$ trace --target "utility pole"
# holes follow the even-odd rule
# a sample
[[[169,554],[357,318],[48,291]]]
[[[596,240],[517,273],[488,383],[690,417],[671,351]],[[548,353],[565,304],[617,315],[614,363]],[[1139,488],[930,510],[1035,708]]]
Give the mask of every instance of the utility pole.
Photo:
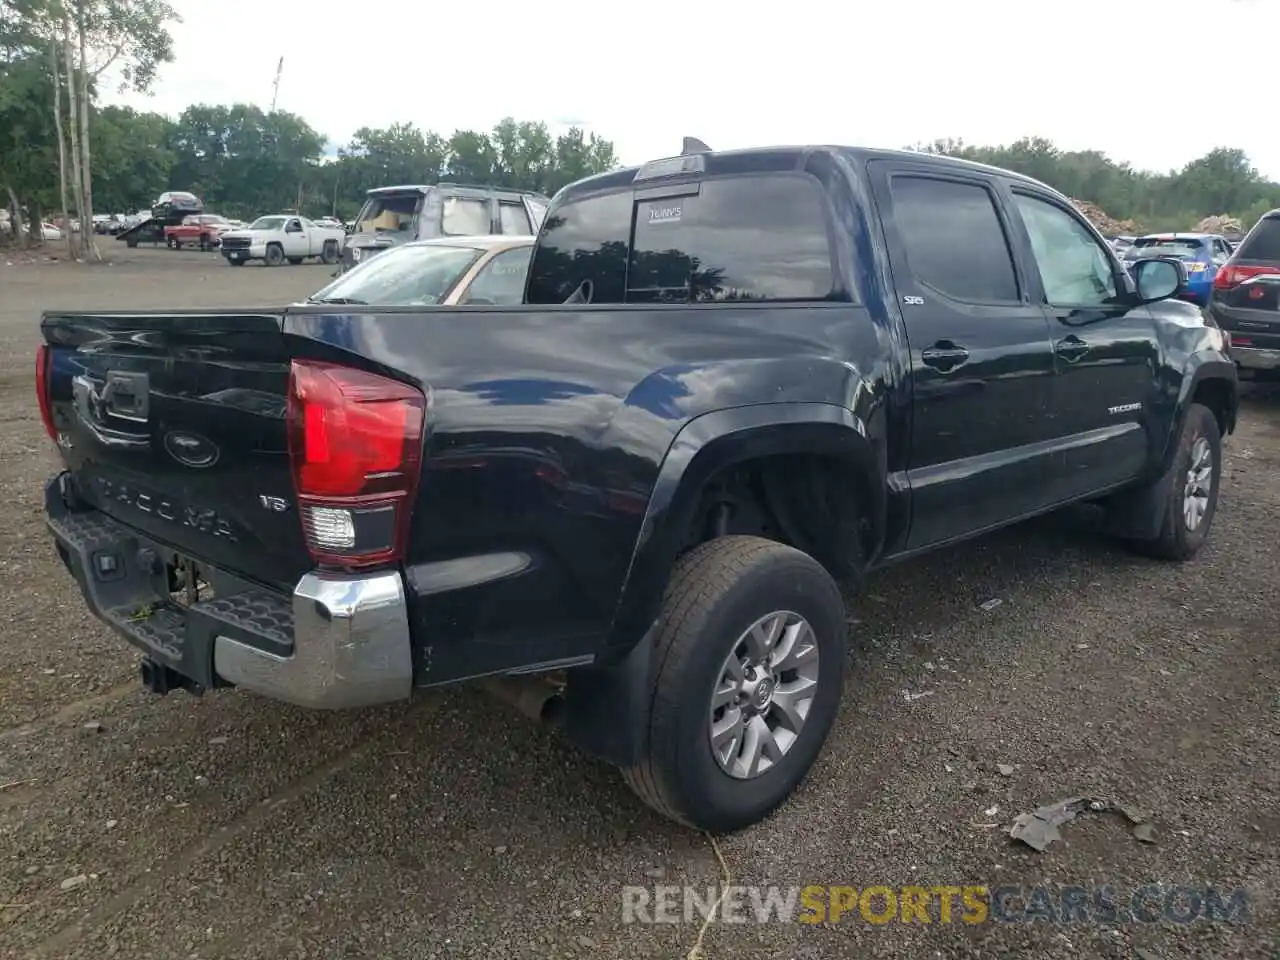
[[[283,66],[283,55],[279,60],[273,84],[273,96],[271,104],[271,111],[273,114],[276,110],[279,88]]]

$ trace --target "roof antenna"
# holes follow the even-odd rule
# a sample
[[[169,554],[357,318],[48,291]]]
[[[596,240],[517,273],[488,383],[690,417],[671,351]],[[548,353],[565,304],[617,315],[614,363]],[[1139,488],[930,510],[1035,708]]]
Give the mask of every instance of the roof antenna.
[[[698,153],[712,152],[712,149],[702,141],[693,137],[687,136],[683,138],[683,142],[681,155],[688,155]]]

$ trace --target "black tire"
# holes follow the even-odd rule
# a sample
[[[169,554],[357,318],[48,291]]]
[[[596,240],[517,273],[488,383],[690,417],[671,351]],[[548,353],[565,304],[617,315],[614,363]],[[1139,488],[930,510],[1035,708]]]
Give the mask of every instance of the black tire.
[[[300,257],[289,257],[288,260],[289,264],[294,266],[301,265],[303,262],[304,258]]]
[[[1185,561],[1195,557],[1206,541],[1216,512],[1222,472],[1222,442],[1218,422],[1212,411],[1204,405],[1192,403],[1187,412],[1172,464],[1160,533],[1155,539],[1130,540],[1129,545],[1136,552],[1152,558],[1173,561]],[[1202,438],[1207,444],[1211,462],[1207,503],[1197,524],[1191,530],[1184,518],[1185,499],[1193,460],[1193,451]]]
[[[682,557],[674,567],[654,633],[654,687],[642,760],[622,773],[627,783],[642,800],[664,816],[695,829],[720,833],[737,830],[758,822],[785,801],[803,779],[821,751],[837,713],[842,690],[846,639],[845,608],[837,584],[813,558],[791,547],[755,537],[731,536],[709,540]],[[813,628],[819,665],[814,696],[795,742],[769,769],[749,779],[737,779],[723,769],[712,751],[709,726],[712,690],[720,678],[725,661],[749,626],[774,611],[791,611],[805,618]]]
[[[171,249],[180,249],[180,243],[173,237],[167,237],[166,240],[166,245]]]
[[[279,244],[271,244],[267,246],[265,253],[265,261],[267,266],[276,267],[284,263],[285,259],[282,249]]]
[[[245,265],[246,261],[242,259],[235,259],[227,258],[227,262],[232,266],[237,267],[241,267]]]
[[[334,241],[330,240],[324,242],[320,259],[323,264],[328,265],[332,265],[338,262],[339,256],[338,244]]]

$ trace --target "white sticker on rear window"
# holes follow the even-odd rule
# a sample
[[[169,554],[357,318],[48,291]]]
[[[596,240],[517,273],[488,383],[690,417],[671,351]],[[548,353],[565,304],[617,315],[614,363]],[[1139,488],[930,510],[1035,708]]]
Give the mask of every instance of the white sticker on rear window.
[[[667,206],[650,206],[648,210],[648,224],[654,224],[676,222],[680,221],[682,216],[682,206],[678,204]]]

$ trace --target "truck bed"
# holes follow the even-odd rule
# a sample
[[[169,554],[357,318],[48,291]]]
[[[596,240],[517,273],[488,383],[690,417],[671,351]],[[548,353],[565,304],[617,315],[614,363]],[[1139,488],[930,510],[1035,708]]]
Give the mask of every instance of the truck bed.
[[[428,400],[420,469],[404,554],[397,562],[407,586],[420,683],[433,683],[529,663],[589,656],[607,642],[660,465],[680,427],[702,413],[759,400],[848,404],[858,391],[855,369],[823,358],[876,350],[876,327],[869,322],[837,323],[839,315],[866,314],[862,307],[832,303],[804,309],[745,307],[698,311],[604,307],[439,308],[301,307],[194,312],[45,314],[52,413],[70,485],[85,505],[177,554],[285,598],[303,576],[321,566],[306,545],[290,463],[287,412],[291,366],[297,362],[336,364],[402,384]],[[829,342],[836,329],[847,341]]]

